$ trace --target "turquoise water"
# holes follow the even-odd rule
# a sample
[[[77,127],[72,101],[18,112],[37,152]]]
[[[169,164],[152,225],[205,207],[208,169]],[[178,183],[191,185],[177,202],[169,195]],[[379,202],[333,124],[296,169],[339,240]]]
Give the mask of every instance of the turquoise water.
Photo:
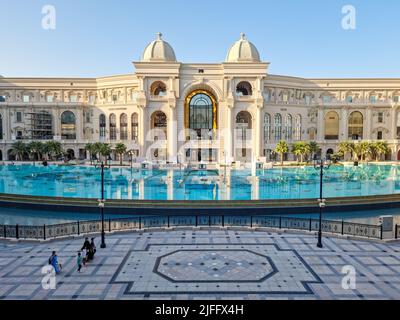
[[[251,170],[228,170],[225,178],[225,170],[196,171],[138,170],[127,168],[113,168],[105,170],[105,196],[109,199],[158,200],[219,200],[296,199],[315,198],[319,197],[319,173],[312,166],[302,168],[281,168],[266,170],[257,170],[257,177],[251,177]],[[18,166],[0,166],[0,193],[40,196],[51,196],[77,198],[99,198],[101,189],[100,170],[93,167],[39,166],[24,165]],[[338,197],[395,194],[400,194],[400,166],[390,165],[376,165],[371,164],[358,167],[347,167],[333,166],[326,171],[324,181],[324,197]]]

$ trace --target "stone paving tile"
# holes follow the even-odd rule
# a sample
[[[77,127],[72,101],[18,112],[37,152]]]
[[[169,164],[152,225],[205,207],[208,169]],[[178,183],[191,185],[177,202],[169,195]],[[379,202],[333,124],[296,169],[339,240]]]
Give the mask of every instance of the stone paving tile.
[[[107,248],[98,250],[94,261],[80,274],[76,272],[76,254],[83,242],[83,238],[33,244],[29,243],[0,241],[0,299],[49,299],[126,300],[161,299],[184,300],[208,299],[213,300],[238,299],[264,300],[365,299],[400,299],[400,243],[386,244],[368,241],[358,241],[324,236],[324,249],[316,249],[316,235],[304,234],[230,230],[178,230],[165,232],[129,233],[107,236]],[[44,290],[41,286],[42,277],[41,267],[45,266],[52,250],[56,250],[63,265],[62,273],[56,276],[57,285],[55,290]],[[344,290],[341,285],[343,277],[342,268],[349,265],[356,268],[356,290]],[[265,266],[256,267],[264,258],[267,262]]]

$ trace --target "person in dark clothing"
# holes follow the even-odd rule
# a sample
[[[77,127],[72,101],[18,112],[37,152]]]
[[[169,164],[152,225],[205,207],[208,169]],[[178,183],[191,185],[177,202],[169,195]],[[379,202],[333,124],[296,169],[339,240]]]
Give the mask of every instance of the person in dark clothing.
[[[91,246],[90,241],[89,243],[89,239],[90,238],[86,237],[83,245],[81,249],[81,251],[85,250],[89,250]]]
[[[93,256],[95,254],[97,250],[96,251],[96,246],[94,240],[96,238],[91,238],[91,246],[93,250]]]

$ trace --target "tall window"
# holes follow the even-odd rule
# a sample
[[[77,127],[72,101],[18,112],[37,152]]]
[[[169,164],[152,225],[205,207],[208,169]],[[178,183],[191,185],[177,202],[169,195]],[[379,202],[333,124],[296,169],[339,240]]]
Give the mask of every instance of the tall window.
[[[237,138],[239,141],[243,141],[243,142],[251,140],[251,130],[249,133],[249,131],[252,127],[252,122],[250,113],[246,111],[241,111],[243,112],[239,112],[236,118],[236,122]]]
[[[293,136],[293,128],[292,117],[289,113],[286,117],[285,126],[285,140],[290,141],[292,140]]]
[[[339,116],[337,112],[331,111],[326,114],[325,121],[325,140],[338,140],[339,138]]]
[[[73,112],[69,111],[65,111],[61,116],[61,135],[63,140],[75,140],[76,138],[76,118]]]
[[[264,119],[264,143],[266,143],[270,141],[271,139],[271,116],[269,114],[265,114]]]
[[[151,116],[152,129],[154,129],[153,136],[155,141],[160,141],[167,140],[167,118],[165,113],[160,111],[156,111],[158,112],[153,113],[152,118]]]
[[[120,140],[127,140],[128,138],[128,134],[127,130],[128,128],[127,115],[125,114],[121,114],[120,119]]]
[[[302,124],[302,120],[301,115],[297,115],[295,118],[295,122],[294,137],[295,140],[300,141],[301,139]]]
[[[115,114],[111,114],[110,117],[110,140],[116,140],[117,138],[117,133],[116,116]]]
[[[282,117],[280,114],[276,114],[274,118],[274,139],[275,141],[279,141],[282,140]]]
[[[379,112],[378,115],[378,123],[383,123],[384,115],[384,113],[383,112]]]
[[[363,115],[359,112],[358,111],[351,113],[351,114],[348,121],[348,135],[349,139],[357,140],[362,139],[363,139]]]
[[[101,114],[99,118],[99,131],[100,139],[104,139],[106,136],[106,116],[103,114]]]
[[[136,142],[138,141],[138,115],[137,113],[133,113],[131,119],[131,126],[132,140]]]

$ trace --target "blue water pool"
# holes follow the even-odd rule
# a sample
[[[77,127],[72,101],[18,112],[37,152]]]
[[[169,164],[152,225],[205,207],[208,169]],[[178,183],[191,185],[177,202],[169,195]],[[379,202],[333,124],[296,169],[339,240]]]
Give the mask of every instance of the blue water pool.
[[[256,176],[252,176],[250,170],[211,170],[207,171],[187,170],[139,170],[127,168],[113,168],[105,170],[105,194],[107,199],[156,200],[241,200],[298,199],[317,198],[319,194],[319,173],[311,166],[301,168],[278,168],[266,170],[258,170]],[[0,167],[0,193],[24,195],[78,198],[99,198],[101,185],[100,176],[100,169],[93,167],[50,166],[48,167],[28,165],[11,165]],[[400,194],[400,166],[367,164],[356,167],[332,166],[326,173],[324,183],[324,197],[337,197]]]

